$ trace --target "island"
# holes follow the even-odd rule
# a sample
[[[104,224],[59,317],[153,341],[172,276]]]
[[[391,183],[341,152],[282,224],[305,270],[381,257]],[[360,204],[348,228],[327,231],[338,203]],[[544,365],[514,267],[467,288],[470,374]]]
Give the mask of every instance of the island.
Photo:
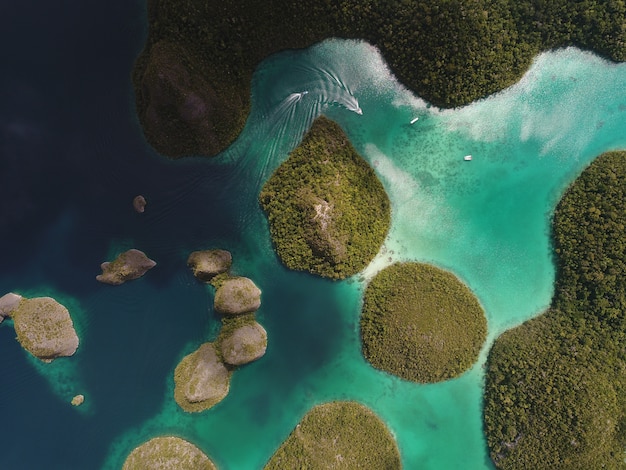
[[[623,348],[626,335],[626,152],[608,152],[597,158],[573,183],[557,205],[552,221],[557,270],[555,291],[550,308],[540,316],[504,333],[495,341],[488,357],[484,404],[484,426],[491,457],[498,469],[567,469],[626,468],[624,453],[626,446],[626,353]]]
[[[172,436],[166,436],[164,437],[156,437],[135,448],[129,455],[122,466],[122,470],[142,470],[151,469],[174,470],[215,470],[216,468],[212,461],[199,449],[194,445],[187,441],[178,437]]]
[[[217,275],[227,272],[230,268],[232,264],[232,256],[230,252],[220,249],[215,249],[211,250],[201,250],[192,252],[188,257],[187,264],[190,268],[197,279],[204,282],[208,282]]]
[[[227,396],[229,389],[231,373],[220,359],[213,343],[204,343],[197,350],[183,358],[176,368],[174,374],[175,387],[174,396],[176,401],[181,408],[188,412],[194,412],[203,411],[212,407]]]
[[[174,399],[185,412],[193,413],[208,410],[224,399],[229,392],[232,373],[240,366],[256,361],[265,354],[267,347],[267,332],[256,320],[255,313],[261,305],[261,291],[249,278],[232,275],[229,270],[232,263],[232,257],[229,251],[218,249],[192,252],[188,258],[188,265],[198,279],[205,280],[215,289],[214,304],[214,311],[222,316],[220,331],[215,341],[205,343],[182,359],[174,371]]]
[[[262,188],[259,200],[268,217],[272,239],[279,258],[290,269],[304,271],[332,279],[342,279],[353,275],[364,269],[379,251],[388,232],[391,219],[390,202],[386,192],[372,168],[360,157],[338,125],[325,117],[318,117],[300,144],[279,167]]]
[[[248,278],[239,276],[223,278],[215,284],[216,288],[214,300],[214,310],[223,315],[237,315],[254,312],[260,307],[261,301],[261,290]]]
[[[626,60],[626,44],[623,40],[623,19],[626,15],[626,3],[615,1],[600,2],[556,0],[543,2],[510,0],[380,1],[345,0],[317,3],[276,0],[259,9],[256,3],[207,0],[147,0],[148,32],[144,49],[136,60],[132,76],[137,113],[146,138],[159,153],[172,157],[191,155],[216,155],[228,147],[241,132],[250,109],[251,82],[253,73],[262,60],[279,51],[304,48],[331,37],[362,39],[376,46],[399,81],[428,102],[440,107],[457,107],[494,93],[518,81],[538,53],[544,50],[570,45],[592,50],[616,61]]]
[[[51,297],[24,298],[16,294],[11,293],[0,298],[0,309],[13,320],[13,324],[18,340],[24,349],[39,359],[45,362],[50,362],[57,358],[72,356],[76,351],[79,345],[79,339],[75,330],[71,317],[67,308]]]
[[[102,274],[96,276],[96,280],[103,283],[114,285],[119,285],[131,280],[137,279],[143,276],[149,270],[155,266],[156,262],[148,258],[143,251],[135,249],[131,249],[118,255],[114,261],[110,262],[105,262],[101,264]]]
[[[412,262],[393,264],[379,272],[370,282],[365,292],[360,324],[363,355],[374,367],[414,382],[427,383],[443,381],[460,375],[474,364],[486,338],[487,324],[482,307],[469,288],[451,273],[430,265]]]
[[[318,405],[308,412],[265,466],[264,470],[275,470],[309,468],[314,469],[332,468],[349,470],[354,469],[389,469],[398,470],[402,468],[399,451],[394,438],[386,426],[370,409],[359,403],[351,401],[339,401]]]

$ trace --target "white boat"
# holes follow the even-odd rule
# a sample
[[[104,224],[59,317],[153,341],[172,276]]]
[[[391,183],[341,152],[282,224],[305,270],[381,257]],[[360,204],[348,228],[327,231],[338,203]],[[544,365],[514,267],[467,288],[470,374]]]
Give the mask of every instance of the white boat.
[[[413,124],[418,121],[419,117],[417,117],[413,118],[410,122],[410,124]]]
[[[465,157],[464,155],[464,160],[467,161],[471,161],[472,159],[472,155],[466,155]]]

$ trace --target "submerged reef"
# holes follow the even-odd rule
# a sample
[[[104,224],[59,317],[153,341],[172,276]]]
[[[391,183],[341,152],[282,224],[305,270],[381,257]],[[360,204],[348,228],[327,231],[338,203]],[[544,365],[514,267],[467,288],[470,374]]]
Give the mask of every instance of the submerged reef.
[[[366,290],[360,323],[363,354],[374,367],[415,382],[438,382],[458,376],[471,367],[475,362],[486,337],[487,323],[482,307],[467,286],[450,273],[430,265],[418,263],[398,263],[384,269],[373,278]]]
[[[500,469],[583,469],[600,468],[625,469],[624,450],[626,442],[626,274],[626,152],[612,152],[601,155],[574,181],[557,206],[552,222],[557,271],[556,287],[550,308],[540,316],[504,333],[495,341],[488,358],[484,403],[484,427],[492,461]]]
[[[536,55],[543,50],[569,45],[590,49],[619,62],[626,59],[623,19],[626,15],[626,3],[616,1],[591,1],[471,0],[415,1],[389,0],[382,1],[342,0],[335,2],[297,2],[273,0],[260,6],[249,2],[218,2],[214,0],[147,0],[149,30],[144,49],[136,60],[132,76],[138,116],[148,141],[159,153],[172,157],[188,155],[215,155],[230,145],[242,130],[250,109],[250,86],[253,72],[262,60],[279,51],[307,47],[330,37],[363,39],[377,47],[399,81],[427,101],[441,107],[461,106],[498,91],[518,81]]]
[[[102,274],[96,276],[96,279],[100,282],[113,285],[120,285],[127,281],[137,279],[144,275],[148,270],[153,268],[157,263],[150,259],[142,251],[135,249],[131,249],[123,253],[119,254],[115,260],[111,262],[105,262],[101,264]]]
[[[385,425],[370,409],[356,402],[347,401],[326,403],[317,406],[307,413],[266,465],[264,470],[298,469],[302,468],[319,469],[327,468],[351,470],[356,469],[402,469],[399,451],[394,438]]]
[[[13,324],[17,335],[17,339],[23,347],[34,356],[45,362],[50,362],[59,357],[72,356],[77,350],[79,342],[69,311],[62,305],[51,297],[23,298],[15,294],[8,294],[0,298],[0,309],[13,320]]]
[[[262,188],[259,200],[268,217],[272,239],[279,258],[290,269],[304,271],[332,279],[342,279],[362,271],[378,252],[388,232],[391,220],[389,198],[372,168],[358,155],[339,126],[334,122],[324,117],[319,117],[300,144],[280,166]]]
[[[171,470],[215,470],[216,468],[213,463],[202,451],[192,444],[185,440],[174,436],[167,436],[163,437],[156,437],[135,448],[129,455],[123,465],[121,470],[144,470],[148,469]]]

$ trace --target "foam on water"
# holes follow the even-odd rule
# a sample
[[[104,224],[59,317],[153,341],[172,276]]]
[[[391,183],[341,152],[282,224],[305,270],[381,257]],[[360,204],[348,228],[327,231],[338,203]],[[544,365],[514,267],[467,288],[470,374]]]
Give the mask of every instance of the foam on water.
[[[111,165],[109,179],[73,164],[51,176],[84,183],[58,219],[38,221],[27,227],[33,246],[15,247],[24,256],[11,272],[0,272],[2,291],[51,290],[62,302],[65,291],[89,314],[79,318],[81,345],[76,357],[68,359],[65,377],[31,367],[18,347],[3,349],[9,367],[28,369],[7,387],[11,402],[20,409],[3,411],[7,429],[18,434],[0,458],[7,468],[27,457],[34,468],[39,457],[50,468],[96,468],[110,445],[106,468],[118,468],[134,446],[155,435],[176,434],[197,444],[223,469],[259,470],[304,414],[316,403],[334,399],[355,399],[371,407],[385,421],[398,440],[405,469],[490,469],[481,426],[482,367],[490,344],[499,333],[539,313],[550,301],[554,277],[549,236],[549,217],[565,187],[599,152],[626,147],[626,68],[572,48],[540,55],[519,83],[500,93],[460,109],[439,111],[395,82],[377,49],[362,41],[329,40],[305,50],[284,52],[264,62],[254,76],[251,115],[239,140],[218,159],[163,163],[141,142],[109,132],[104,140],[101,129],[116,129],[125,122],[118,113],[98,114],[97,131],[88,126],[80,134],[93,135],[95,143],[82,143],[78,162],[89,150]],[[346,281],[334,283],[283,268],[272,249],[267,222],[256,201],[260,187],[322,112],[340,123],[361,155],[374,167],[392,201],[392,227],[382,250],[364,273]],[[427,261],[452,271],[470,286],[485,307],[490,335],[475,366],[457,379],[430,385],[413,384],[373,369],[361,355],[358,325],[362,296],[367,280],[386,265],[399,260]],[[212,290],[197,282],[184,264],[189,251],[217,247],[233,252],[233,273],[252,278],[264,292],[257,318],[268,332],[268,351],[262,359],[235,372],[228,397],[211,410],[197,414],[183,413],[173,401],[173,372],[178,360],[201,343],[214,339],[220,323],[212,311]],[[138,247],[159,264],[143,278],[117,287],[99,285],[94,279],[100,262],[129,247]],[[66,384],[85,390],[93,412],[77,414],[66,402]],[[145,215],[133,214],[130,202],[140,186],[149,200]],[[129,109],[124,132],[140,133]],[[38,383],[51,384],[55,393],[42,395]],[[58,422],[68,423],[67,434],[53,433]],[[126,141],[135,143],[131,149],[113,146]],[[2,324],[0,331],[6,337],[10,327]],[[68,120],[88,125],[89,118]]]
[[[600,152],[625,146],[626,66],[610,64],[589,53],[568,49],[540,55],[519,83],[501,93],[459,109],[445,111],[431,107],[396,82],[375,48],[361,41],[329,40],[304,51],[292,51],[267,60],[255,75],[252,113],[244,133],[224,159],[256,182],[256,192],[322,112],[341,123],[356,148],[377,172],[392,201],[392,226],[383,248],[364,273],[347,282],[332,283],[285,270],[276,260],[267,237],[267,224],[257,209],[249,205],[242,243],[249,247],[239,267],[240,273],[259,280],[264,294],[260,317],[270,336],[267,356],[235,374],[229,397],[206,414],[190,419],[171,406],[171,389],[165,396],[163,409],[154,419],[127,434],[128,444],[118,446],[118,459],[141,437],[160,429],[178,430],[201,445],[224,468],[260,468],[307,410],[317,403],[334,399],[355,399],[369,406],[385,420],[399,442],[405,468],[448,469],[455,468],[490,469],[482,429],[481,402],[484,364],[491,341],[504,330],[540,313],[550,302],[554,277],[549,234],[550,214],[567,184]],[[358,323],[362,295],[366,282],[388,263],[408,260],[426,261],[450,270],[470,286],[484,306],[489,324],[488,339],[475,366],[461,377],[439,384],[417,385],[374,370],[361,356]],[[470,163],[462,159],[467,153],[474,156]]]

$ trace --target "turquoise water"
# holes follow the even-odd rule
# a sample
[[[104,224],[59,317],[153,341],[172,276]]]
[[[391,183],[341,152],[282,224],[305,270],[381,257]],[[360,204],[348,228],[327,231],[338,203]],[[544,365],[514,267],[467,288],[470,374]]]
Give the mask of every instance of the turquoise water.
[[[16,93],[15,112],[23,120],[0,119],[5,138],[3,154],[8,162],[13,147],[32,150],[34,164],[28,170],[7,164],[12,180],[20,181],[22,192],[12,192],[23,216],[1,233],[7,249],[0,267],[0,294],[13,290],[28,295],[53,295],[71,308],[82,342],[77,356],[45,366],[30,359],[14,340],[11,326],[0,325],[0,350],[4,359],[1,432],[9,439],[0,456],[0,468],[118,469],[132,448],[155,435],[174,433],[199,445],[223,470],[260,469],[301,418],[314,404],[335,399],[355,399],[374,409],[397,437],[405,469],[491,469],[480,424],[483,366],[489,345],[501,332],[540,313],[550,302],[554,277],[549,235],[550,214],[566,186],[602,151],[626,147],[626,68],[573,48],[542,54],[519,83],[497,95],[456,110],[438,110],[395,83],[376,50],[364,42],[330,40],[304,51],[289,51],[266,60],[253,78],[253,110],[242,136],[219,158],[169,162],[160,158],[143,142],[133,111],[127,76],[142,39],[129,33],[130,48],[120,40],[119,49],[95,74],[82,75],[66,96],[60,83],[68,78],[51,73],[27,92]],[[340,123],[361,155],[374,167],[392,199],[392,229],[377,259],[362,273],[344,282],[332,282],[284,269],[272,250],[267,224],[256,200],[261,185],[287,155],[321,112]],[[361,357],[358,327],[361,296],[368,279],[386,265],[402,259],[430,262],[457,274],[479,298],[488,317],[489,336],[478,363],[461,377],[439,384],[415,385],[372,369]],[[233,272],[252,278],[264,292],[257,319],[268,330],[269,344],[266,356],[234,373],[229,396],[215,408],[199,414],[184,414],[173,401],[173,371],[180,358],[217,334],[219,321],[212,311],[212,290],[196,281],[184,263],[190,250],[221,247],[233,252]],[[143,278],[116,288],[96,283],[99,263],[130,247],[142,249],[159,264]],[[28,111],[39,99],[65,115],[45,118]],[[131,200],[139,192],[149,200],[144,215],[132,213]],[[86,395],[85,405],[74,409],[68,402],[76,392]],[[54,167],[45,167],[46,150],[56,156]],[[62,142],[49,144],[53,133],[63,136]],[[111,9],[111,20],[124,16]]]
[[[489,345],[500,332],[540,313],[550,303],[554,273],[550,250],[549,223],[552,210],[567,184],[601,151],[626,147],[626,67],[613,65],[573,48],[540,55],[522,81],[502,93],[460,109],[443,111],[431,107],[398,85],[389,74],[376,50],[365,43],[333,40],[304,51],[286,53],[269,59],[256,75],[253,90],[254,108],[244,135],[217,163],[230,166],[249,183],[256,181],[253,194],[299,140],[317,114],[324,113],[340,123],[359,151],[376,170],[392,199],[392,230],[379,256],[362,274],[346,282],[332,283],[287,271],[276,265],[267,237],[267,228],[254,203],[244,207],[245,228],[242,236],[254,257],[235,257],[243,273],[258,281],[264,293],[259,319],[268,329],[270,344],[266,358],[235,373],[229,397],[214,409],[199,416],[185,416],[172,405],[170,383],[163,408],[148,424],[130,430],[118,443],[120,455],[157,431],[181,432],[200,444],[224,468],[260,468],[308,409],[314,404],[333,399],[356,399],[373,408],[386,422],[399,442],[405,468],[447,469],[460,468],[490,468],[481,428],[482,368]],[[367,280],[380,268],[397,260],[420,260],[449,269],[468,284],[484,305],[489,324],[489,338],[478,364],[460,378],[439,384],[415,385],[374,370],[361,358],[357,323],[362,292]],[[466,154],[474,156],[471,162],[463,161]]]

